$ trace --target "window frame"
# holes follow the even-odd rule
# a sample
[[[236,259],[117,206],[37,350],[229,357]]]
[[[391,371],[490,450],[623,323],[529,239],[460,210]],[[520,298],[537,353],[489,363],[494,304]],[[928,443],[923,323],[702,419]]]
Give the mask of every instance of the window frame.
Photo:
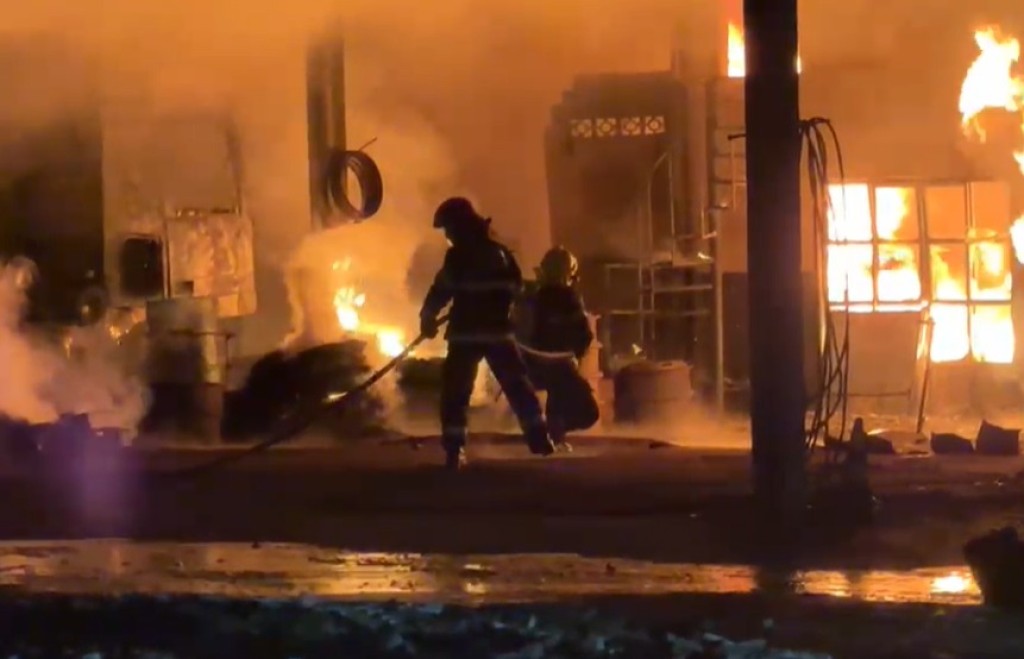
[[[974,335],[974,316],[977,309],[999,307],[1010,309],[1012,292],[1008,291],[1003,299],[975,299],[972,282],[976,245],[997,243],[1003,246],[1010,259],[1014,258],[1010,230],[1014,218],[1007,217],[1005,230],[997,232],[993,235],[981,236],[975,234],[978,224],[975,215],[974,184],[997,183],[988,180],[968,181],[933,180],[928,182],[892,180],[873,181],[855,180],[829,184],[851,186],[866,185],[868,189],[871,235],[871,240],[832,240],[826,231],[826,246],[870,246],[872,253],[871,285],[872,301],[828,301],[830,309],[837,311],[860,310],[865,313],[888,313],[902,308],[907,310],[924,309],[936,306],[966,308],[968,353],[956,362],[999,363],[985,361],[976,354]],[[915,248],[918,255],[917,264],[921,292],[917,300],[893,301],[880,299],[879,275],[881,270],[880,247],[885,245],[904,245]],[[918,222],[917,240],[898,239],[890,240],[881,239],[878,233],[877,190],[894,188],[909,189],[913,195],[912,217]],[[927,199],[929,189],[958,187],[963,190],[965,221],[964,234],[961,238],[931,238]],[[948,247],[965,250],[964,298],[960,300],[945,300],[936,298],[933,284],[932,247]]]

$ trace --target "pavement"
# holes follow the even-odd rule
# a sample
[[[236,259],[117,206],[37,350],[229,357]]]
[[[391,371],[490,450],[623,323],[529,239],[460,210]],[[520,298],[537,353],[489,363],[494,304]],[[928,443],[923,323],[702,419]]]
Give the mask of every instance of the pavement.
[[[443,554],[506,554],[551,553],[685,563],[760,565],[783,562],[805,569],[910,569],[961,564],[961,543],[972,534],[1016,521],[1024,510],[1024,458],[873,457],[869,476],[881,504],[871,526],[847,525],[841,514],[826,511],[798,534],[784,538],[785,552],[764,543],[765,525],[750,497],[749,454],[739,450],[692,449],[646,440],[609,437],[577,438],[574,453],[542,459],[528,456],[522,446],[506,436],[474,436],[472,466],[456,475],[441,471],[435,439],[374,441],[331,448],[296,448],[268,451],[193,479],[174,474],[231,452],[226,450],[138,450],[48,470],[7,464],[0,472],[0,538],[11,540],[69,539],[106,537],[183,542],[297,543],[359,551]]]
[[[258,454],[193,478],[182,475],[198,465],[238,453],[240,449],[136,449],[48,466],[6,463],[0,467],[0,593],[146,593],[157,596],[318,597],[347,600],[439,601],[483,607],[510,605],[595,608],[649,625],[675,627],[714,619],[722,632],[739,639],[758,635],[765,618],[774,619],[787,646],[826,649],[841,657],[965,656],[999,641],[987,656],[1024,657],[1018,618],[993,616],[979,607],[977,589],[962,562],[961,545],[970,535],[1019,520],[1024,508],[1024,458],[948,457],[912,455],[872,457],[868,476],[880,503],[871,525],[854,525],[829,510],[779,545],[778,534],[768,534],[750,494],[749,452],[736,448],[689,447],[630,437],[602,436],[576,438],[573,453],[535,459],[513,438],[501,435],[473,436],[471,468],[455,475],[439,469],[437,438],[382,439],[329,447],[293,446]]]

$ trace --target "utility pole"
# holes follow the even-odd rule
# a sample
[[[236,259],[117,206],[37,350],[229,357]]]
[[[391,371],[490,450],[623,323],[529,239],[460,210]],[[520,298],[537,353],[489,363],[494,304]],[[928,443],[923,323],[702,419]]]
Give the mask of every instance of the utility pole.
[[[804,362],[804,335],[800,195],[801,139],[800,135],[797,10],[797,0],[743,0],[746,62],[745,93],[751,412],[755,496],[774,521],[795,522],[805,505],[806,487],[804,436],[806,401]]]

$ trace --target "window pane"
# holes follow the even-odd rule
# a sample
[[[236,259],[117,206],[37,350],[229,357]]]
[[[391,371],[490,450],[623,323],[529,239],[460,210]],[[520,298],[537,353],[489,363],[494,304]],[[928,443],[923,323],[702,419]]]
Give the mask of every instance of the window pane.
[[[870,208],[870,190],[867,184],[829,185],[829,194],[831,207],[829,215],[828,229],[828,240],[833,241],[868,241],[872,239],[872,226]]]
[[[941,187],[931,187],[926,190],[925,207],[929,237],[933,239],[962,239],[966,237],[967,231],[966,200],[965,188],[961,186],[945,186]]]
[[[879,244],[878,300],[885,302],[904,302],[920,300],[922,291],[919,262],[920,250],[916,244]]]
[[[968,320],[968,310],[966,304],[932,304],[931,309],[931,317],[933,324],[932,346],[931,353],[932,360],[936,362],[949,362],[963,360],[969,354]]]
[[[933,299],[943,301],[962,301],[967,299],[967,254],[966,245],[933,245],[930,249],[931,282],[932,294]]]
[[[1009,186],[1001,182],[979,182],[970,184],[972,213],[975,232],[975,237],[984,238],[1005,234],[1008,230],[1012,218],[1011,205],[1011,195]]]
[[[975,359],[982,362],[1005,364],[1012,364],[1014,353],[1014,331],[1011,316],[1010,305],[977,305],[971,308],[971,350]]]
[[[874,290],[872,274],[873,251],[871,245],[829,245],[828,250],[828,261],[827,276],[829,300],[836,303],[850,302],[857,303],[871,303],[874,299]]]
[[[895,240],[900,241],[917,240],[919,236],[918,212],[916,194],[914,188],[904,188],[890,187],[875,189],[875,214],[877,235],[880,240]]]
[[[1011,294],[1011,250],[1009,244],[1004,242],[987,241],[970,244],[970,295],[972,300],[1009,301]]]

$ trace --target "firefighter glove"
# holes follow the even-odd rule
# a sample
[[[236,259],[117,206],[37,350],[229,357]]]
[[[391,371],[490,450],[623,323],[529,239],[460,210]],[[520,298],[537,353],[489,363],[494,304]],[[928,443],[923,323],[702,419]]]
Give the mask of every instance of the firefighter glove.
[[[437,337],[439,328],[436,318],[425,316],[421,316],[420,323],[420,334],[427,339],[432,339]]]

